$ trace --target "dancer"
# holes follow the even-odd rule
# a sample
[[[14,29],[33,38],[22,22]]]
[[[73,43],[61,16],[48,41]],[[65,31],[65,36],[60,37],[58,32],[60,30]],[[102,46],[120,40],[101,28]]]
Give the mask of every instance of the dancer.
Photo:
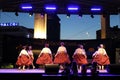
[[[47,43],[46,42],[45,46],[40,53],[37,60],[36,59],[36,64],[40,65],[51,64],[53,63],[52,58],[52,53],[49,47],[49,44]]]
[[[60,69],[64,69],[65,68],[65,64],[70,64],[71,62],[69,58],[69,55],[68,55],[66,47],[64,46],[64,42],[61,42],[56,54],[55,55],[54,63],[56,64],[60,64]]]
[[[29,64],[30,57],[28,53],[27,52],[26,48],[28,47],[24,46],[23,47],[23,48],[20,53],[17,60],[16,65],[20,67],[17,68],[20,69],[24,70],[26,65],[27,67]]]
[[[77,49],[75,51],[72,57],[73,57],[73,60],[77,63],[78,67],[78,69],[82,70],[81,69],[81,66],[84,65],[86,65],[88,63],[86,53],[83,47],[83,45],[79,44]]]
[[[33,53],[32,50],[32,46],[28,46],[28,50],[27,51],[30,57],[29,66],[28,66],[29,68],[31,64],[33,69],[35,68],[35,67],[33,63],[34,59]]]
[[[109,56],[107,54],[106,50],[104,48],[103,44],[99,44],[101,45],[99,46],[97,51],[92,55],[93,59],[92,63],[93,62],[97,62],[97,63],[99,67],[99,69],[104,69],[104,66],[110,64]]]

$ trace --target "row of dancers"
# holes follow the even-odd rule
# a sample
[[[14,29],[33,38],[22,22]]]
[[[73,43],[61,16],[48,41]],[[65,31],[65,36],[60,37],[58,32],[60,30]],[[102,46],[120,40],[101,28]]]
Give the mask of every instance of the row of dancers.
[[[71,62],[71,60],[70,59],[66,48],[64,42],[61,42],[59,47],[58,48],[58,49],[54,57],[54,60],[53,58],[51,48],[50,50],[49,45],[50,44],[46,43],[44,48],[43,48],[38,56],[37,61],[36,59],[36,64],[40,65],[51,64],[58,64],[60,65],[60,69],[64,69],[65,68],[65,64],[70,64]],[[26,46],[23,46],[23,48],[20,52],[20,53],[16,62],[16,65],[19,66],[18,69],[22,69],[24,70],[27,65],[29,67],[31,64],[34,70],[35,67],[33,63],[34,58],[32,50],[32,46],[30,46],[29,45],[28,50]],[[91,56],[93,57],[92,64],[93,62],[97,62],[97,63],[99,67],[99,69],[104,69],[104,65],[106,65],[110,64],[110,61],[106,51],[105,50],[103,44],[99,44],[101,45],[99,46],[97,51]],[[76,62],[79,69],[81,69],[82,64],[83,65],[87,65],[88,64],[86,52],[83,46],[84,45],[79,44],[77,49],[75,51],[73,55],[72,54],[73,61],[75,61]]]

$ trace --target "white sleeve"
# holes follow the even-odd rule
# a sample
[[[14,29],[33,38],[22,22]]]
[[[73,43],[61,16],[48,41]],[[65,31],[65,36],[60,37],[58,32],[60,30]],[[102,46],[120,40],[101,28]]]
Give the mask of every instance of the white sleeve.
[[[102,50],[104,51],[103,55],[106,55],[107,53],[105,49]]]
[[[50,54],[52,54],[51,50],[48,48]]]
[[[93,53],[92,57],[96,55],[98,52],[97,50],[95,53]]]

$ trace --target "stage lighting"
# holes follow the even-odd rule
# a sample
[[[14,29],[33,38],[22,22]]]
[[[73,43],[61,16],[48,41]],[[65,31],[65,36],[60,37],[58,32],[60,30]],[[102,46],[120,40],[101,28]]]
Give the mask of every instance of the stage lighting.
[[[67,14],[67,18],[70,18],[70,14]]]
[[[91,14],[91,18],[94,18],[94,16],[95,15]]]
[[[68,11],[69,10],[77,11],[79,9],[76,7],[68,7]]]
[[[21,8],[27,10],[31,10],[32,8],[31,4],[21,4]]]
[[[93,11],[101,11],[102,7],[100,6],[92,6],[90,10]]]
[[[22,9],[32,9],[32,6],[23,6]]]
[[[30,11],[29,16],[32,16],[34,14],[31,12]]]
[[[101,8],[91,8],[91,11],[101,11]]]
[[[67,8],[68,11],[78,11],[79,9],[80,8],[76,5],[69,5]]]
[[[16,13],[15,11],[15,15],[18,16],[19,16],[17,11]]]
[[[47,10],[51,10],[52,11],[56,10],[56,6],[54,5],[45,5],[45,9]]]

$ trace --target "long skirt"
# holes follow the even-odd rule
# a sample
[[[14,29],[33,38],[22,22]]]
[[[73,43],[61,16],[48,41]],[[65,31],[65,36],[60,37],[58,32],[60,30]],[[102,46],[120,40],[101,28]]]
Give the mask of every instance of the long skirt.
[[[52,58],[52,56],[48,53],[41,53],[43,54],[39,57],[38,58],[36,61],[36,64],[42,65],[41,64],[43,65],[44,64],[52,64],[53,63]]]
[[[30,60],[28,56],[26,55],[22,55],[20,56],[19,56],[16,62],[16,65],[20,66],[27,65],[27,67],[30,63]]]
[[[110,64],[109,57],[106,55],[99,54],[93,57],[93,61],[91,62],[97,62],[99,66],[100,65],[106,65]]]
[[[33,64],[34,58],[30,55],[29,63],[27,64],[32,65]]]
[[[70,64],[71,62],[67,53],[58,53],[55,58],[54,61],[55,64],[66,64],[64,63]]]
[[[83,54],[75,54],[73,55],[73,59],[77,64],[81,65],[89,63],[88,62],[86,58]]]

